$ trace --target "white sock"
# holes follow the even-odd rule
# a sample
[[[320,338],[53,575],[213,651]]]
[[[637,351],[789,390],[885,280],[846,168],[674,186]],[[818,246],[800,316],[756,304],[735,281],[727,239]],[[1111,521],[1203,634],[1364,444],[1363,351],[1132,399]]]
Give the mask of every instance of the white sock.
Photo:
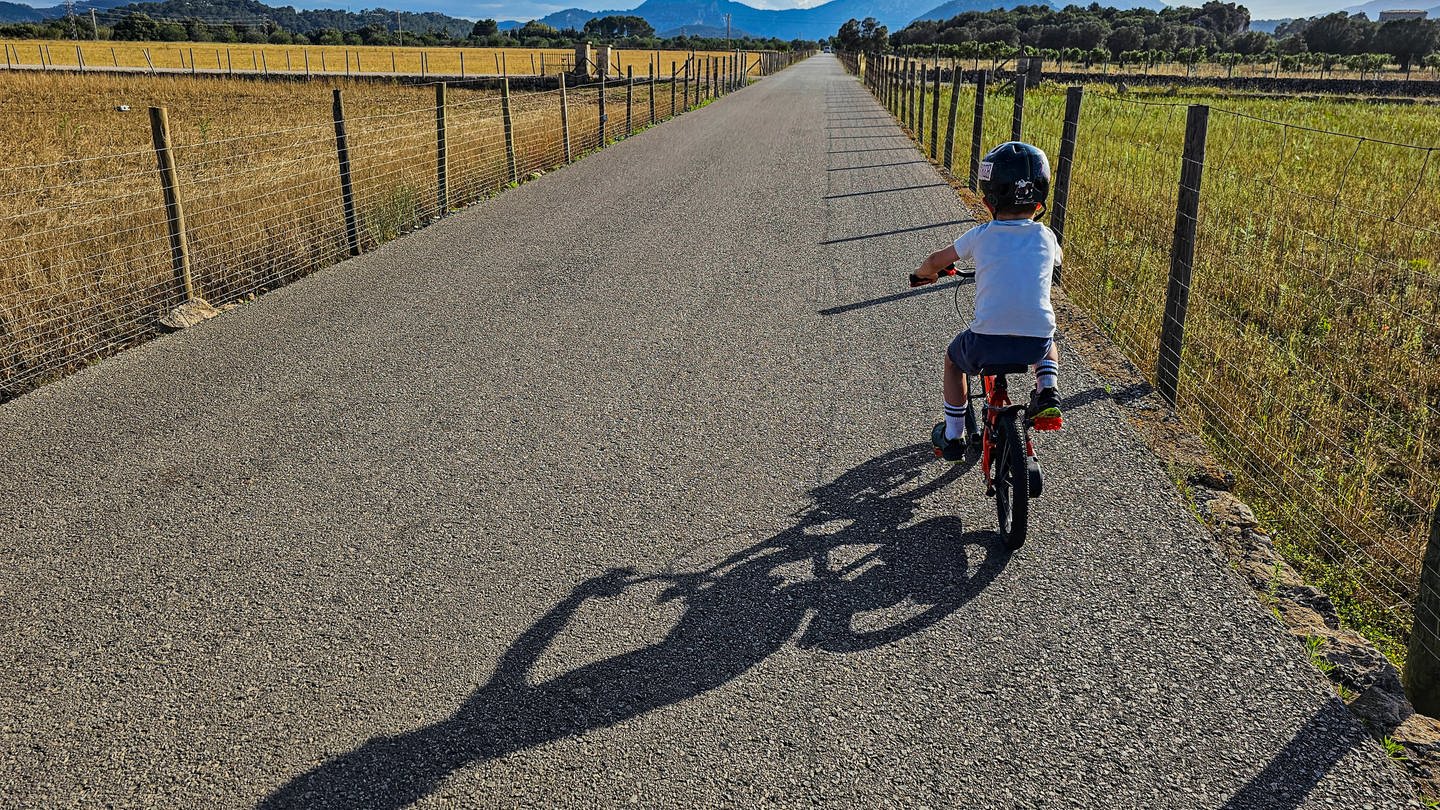
[[[954,405],[947,402],[944,405],[945,427],[945,439],[952,440],[965,436],[965,419],[968,408],[968,404]]]
[[[1058,362],[1047,358],[1040,361],[1035,367],[1037,391],[1046,388],[1054,388],[1058,386]]]

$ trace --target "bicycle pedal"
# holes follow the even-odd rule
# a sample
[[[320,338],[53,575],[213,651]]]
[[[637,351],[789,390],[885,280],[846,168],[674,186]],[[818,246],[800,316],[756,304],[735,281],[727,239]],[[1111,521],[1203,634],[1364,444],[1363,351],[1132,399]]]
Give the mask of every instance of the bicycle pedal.
[[[1063,417],[1038,417],[1033,420],[1033,426],[1036,431],[1052,431],[1061,429],[1063,422]]]
[[[943,450],[938,447],[933,447],[933,455],[937,458],[943,458]]]

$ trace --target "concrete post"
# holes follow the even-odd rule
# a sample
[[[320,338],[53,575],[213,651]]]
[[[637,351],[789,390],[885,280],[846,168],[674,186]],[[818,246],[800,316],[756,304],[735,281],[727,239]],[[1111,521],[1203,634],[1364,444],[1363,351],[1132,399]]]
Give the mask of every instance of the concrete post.
[[[592,49],[590,43],[584,42],[575,46],[575,59],[574,74],[578,77],[590,78],[591,73],[591,65],[593,58]]]

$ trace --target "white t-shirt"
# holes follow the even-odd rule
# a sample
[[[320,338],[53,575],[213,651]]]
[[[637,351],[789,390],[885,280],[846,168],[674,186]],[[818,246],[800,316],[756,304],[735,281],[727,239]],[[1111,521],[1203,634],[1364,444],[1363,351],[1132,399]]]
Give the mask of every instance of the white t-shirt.
[[[972,260],[976,269],[975,315],[968,329],[979,334],[1052,337],[1055,330],[1055,318],[1050,299],[1053,268],[1060,263],[1062,252],[1052,231],[1042,223],[1027,219],[1015,220],[995,220],[970,229],[957,239],[954,246],[960,260]]]

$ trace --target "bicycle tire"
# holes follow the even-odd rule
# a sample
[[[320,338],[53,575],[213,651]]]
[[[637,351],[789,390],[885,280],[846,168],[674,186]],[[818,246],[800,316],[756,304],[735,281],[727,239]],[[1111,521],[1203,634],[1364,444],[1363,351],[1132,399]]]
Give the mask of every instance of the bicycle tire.
[[[999,531],[1007,547],[1011,550],[1019,549],[1025,542],[1028,525],[1029,481],[1025,451],[1018,424],[1019,416],[1017,412],[999,416],[998,423],[1000,444],[997,449],[995,473],[995,499]]]

